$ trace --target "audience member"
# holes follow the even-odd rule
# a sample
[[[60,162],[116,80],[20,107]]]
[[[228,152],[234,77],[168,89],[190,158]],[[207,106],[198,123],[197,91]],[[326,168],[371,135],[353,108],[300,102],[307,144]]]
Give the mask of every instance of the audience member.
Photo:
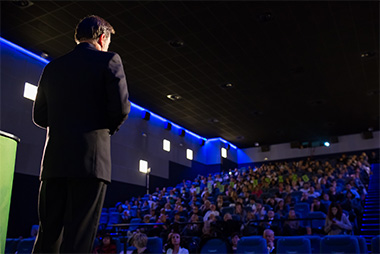
[[[135,247],[136,249],[132,251],[132,254],[150,253],[147,248],[147,246],[148,238],[146,234],[138,232],[137,232],[133,234],[130,240],[131,245]]]
[[[310,158],[293,162],[279,162],[257,166],[253,169],[244,170],[232,169],[219,175],[199,175],[191,181],[183,181],[181,187],[171,189],[168,194],[165,187],[161,191],[157,188],[154,195],[149,195],[149,199],[139,197],[131,199],[132,209],[127,200],[123,208],[123,222],[128,222],[131,218],[140,217],[139,208],[143,217],[147,212],[147,207],[152,219],[148,222],[165,222],[163,226],[156,226],[154,231],[148,235],[158,235],[166,239],[169,232],[173,230],[180,230],[178,226],[183,221],[194,222],[184,226],[183,236],[201,236],[202,232],[208,237],[231,237],[233,231],[245,235],[256,235],[266,229],[272,229],[276,235],[280,235],[283,228],[283,235],[297,235],[304,234],[305,230],[292,209],[297,202],[309,202],[311,212],[321,211],[329,215],[329,208],[331,201],[340,203],[341,207],[348,212],[346,218],[352,221],[363,211],[363,202],[368,184],[368,177],[371,172],[368,168],[368,158],[363,155],[342,156],[336,162],[314,160]],[[233,215],[226,213],[222,221],[219,216],[222,208],[229,206],[233,208]],[[331,222],[331,234],[335,234],[341,224]],[[287,216],[290,220],[281,223],[274,218]],[[296,190],[302,191],[302,197],[292,194]],[[161,215],[155,220],[155,209]],[[343,224],[344,220],[344,214],[340,218]],[[343,228],[342,232],[350,230]],[[144,222],[149,221],[146,216]]]
[[[215,217],[219,216],[219,212],[216,210],[216,206],[213,204],[210,205],[210,210],[207,211],[203,218],[204,222],[208,220],[209,216],[212,214],[214,214]]]
[[[289,211],[287,219],[289,219],[284,222],[283,230],[283,234],[287,236],[296,236],[300,234],[301,232],[300,222],[297,218],[295,210],[291,208]]]
[[[329,208],[327,217],[326,218],[324,230],[329,235],[335,235],[344,234],[348,231],[352,230],[352,226],[346,215],[342,212],[340,205],[336,203],[332,203]]]
[[[184,230],[184,234],[187,236],[198,236],[200,235],[202,231],[202,227],[200,223],[199,216],[196,214],[194,214],[190,217],[189,224],[187,224]]]
[[[262,231],[266,229],[272,229],[277,235],[280,231],[280,221],[275,219],[275,214],[273,210],[274,209],[272,209],[268,211],[266,216],[265,217],[264,221],[260,223],[260,227],[262,228]]]
[[[266,241],[267,242],[267,246],[268,254],[274,254],[276,253],[274,241],[275,240],[275,236],[274,232],[270,229],[265,229],[263,233],[263,237]]]
[[[175,232],[171,233],[170,233],[168,237],[168,243],[166,246],[167,249],[165,253],[168,254],[188,254],[189,252],[186,248],[182,248],[181,245],[181,237],[179,233]]]
[[[95,247],[94,253],[98,254],[111,253],[117,253],[117,250],[115,242],[114,244],[111,237],[109,234],[107,234],[102,237],[102,240],[99,246]]]
[[[231,235],[231,245],[230,249],[228,253],[237,253],[237,245],[241,237],[240,236],[237,232],[236,232]]]

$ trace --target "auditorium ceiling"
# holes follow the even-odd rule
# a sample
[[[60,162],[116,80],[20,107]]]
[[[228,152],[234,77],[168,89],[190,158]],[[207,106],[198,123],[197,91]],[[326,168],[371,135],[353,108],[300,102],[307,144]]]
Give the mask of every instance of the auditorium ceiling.
[[[70,51],[75,45],[73,38],[75,27],[80,18],[90,14],[100,15],[114,26],[116,33],[112,38],[110,50],[119,53],[123,60],[129,86],[131,101],[180,125],[206,138],[221,137],[242,148],[252,147],[257,143],[267,145],[296,141],[315,141],[337,136],[379,129],[379,1],[350,1],[324,2],[302,1],[298,2],[214,1],[103,1],[1,1],[1,36],[39,55],[47,54],[50,61]]]

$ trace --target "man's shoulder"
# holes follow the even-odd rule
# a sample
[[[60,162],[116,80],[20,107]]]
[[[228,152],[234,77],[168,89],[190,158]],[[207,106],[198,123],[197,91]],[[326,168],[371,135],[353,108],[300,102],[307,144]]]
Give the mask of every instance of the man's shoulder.
[[[95,49],[87,48],[75,48],[75,49],[51,61],[45,68],[48,68],[52,66],[56,66],[65,65],[69,62],[73,62],[84,60],[84,61],[88,61],[99,64],[111,61],[111,59],[116,59],[120,61],[121,61],[121,59],[119,55],[115,52],[107,51],[109,52],[100,51]]]

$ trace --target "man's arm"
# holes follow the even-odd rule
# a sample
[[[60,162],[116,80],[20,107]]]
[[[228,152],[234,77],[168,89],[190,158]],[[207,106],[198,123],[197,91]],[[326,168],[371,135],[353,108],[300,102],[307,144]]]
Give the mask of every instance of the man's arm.
[[[42,128],[47,128],[48,124],[48,110],[46,96],[44,91],[44,87],[47,82],[46,66],[41,76],[39,83],[36,97],[33,108],[33,122],[38,126]]]
[[[119,55],[115,54],[109,62],[108,66],[107,75],[107,82],[106,86],[107,98],[107,111],[109,123],[110,134],[112,135],[117,132],[122,124],[127,118],[130,111],[130,103],[128,99],[129,95],[128,92],[127,83],[121,59]]]

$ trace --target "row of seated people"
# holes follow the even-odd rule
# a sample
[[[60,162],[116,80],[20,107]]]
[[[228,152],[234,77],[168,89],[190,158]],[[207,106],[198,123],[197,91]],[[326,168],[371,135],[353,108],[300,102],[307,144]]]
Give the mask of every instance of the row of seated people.
[[[186,237],[177,231],[173,231],[169,233],[166,243],[160,237],[149,237],[145,234],[140,232],[135,232],[129,238],[115,236],[113,239],[108,233],[102,237],[100,245],[95,246],[94,253],[164,253],[168,254],[177,253],[181,254],[196,253],[269,253],[273,254],[278,253],[368,253],[367,244],[364,237],[343,235],[333,236],[324,236],[308,235],[300,237],[290,237],[276,236],[273,230],[269,229],[265,229],[262,237],[254,236],[243,236],[238,233],[233,233],[227,240],[219,237],[206,238],[202,240],[198,237]],[[372,238],[369,246],[372,247],[372,253],[378,253],[380,245],[379,243],[380,235]]]
[[[200,245],[200,239],[196,237],[190,238],[183,237],[180,233],[174,231],[169,234],[167,240],[165,241],[158,237],[149,237],[145,234],[140,232],[136,232],[126,239],[116,235],[104,234],[100,239],[95,242],[95,247],[93,253],[163,253],[168,254],[177,253],[181,254],[196,253],[272,253],[270,254],[280,253],[368,253],[367,245],[365,239],[359,236],[316,236],[288,237],[276,236],[272,230],[266,229],[262,236],[242,236],[237,233],[232,234],[228,241],[218,238],[209,238]],[[34,238],[18,239],[6,239],[5,253],[31,253],[34,241]],[[379,253],[380,249],[380,235],[372,238],[369,243],[372,253]]]
[[[196,253],[272,253],[270,254],[280,253],[369,253],[365,239],[360,236],[329,236],[321,237],[317,236],[287,237],[276,236],[272,230],[266,229],[262,236],[251,236],[245,237],[235,233],[230,237],[229,242],[219,238],[208,239],[201,245],[197,245],[200,239],[194,238],[189,242],[178,232],[171,232],[168,237],[167,242],[163,242],[161,238],[155,237],[149,237],[145,234],[140,232],[136,232],[126,241],[124,247],[124,239],[117,237],[113,237],[107,234],[102,237],[100,244],[95,247],[94,253],[163,253],[168,254],[177,253],[181,254]],[[372,253],[378,253],[380,235],[371,239]]]
[[[270,219],[273,213],[276,219],[283,219],[292,215],[294,210],[295,216],[306,218],[310,212],[318,212],[323,213],[325,218],[329,213],[328,209],[331,203],[340,205],[338,210],[351,220],[351,225],[357,228],[357,222],[363,208],[363,201],[368,187],[370,172],[367,154],[363,153],[359,155],[347,156],[343,155],[333,161],[301,160],[296,162],[284,163],[264,164],[259,167],[238,170],[236,169],[205,177],[200,175],[192,181],[184,181],[174,188],[157,189],[154,194],[117,204],[115,209],[108,210],[110,216],[116,210],[113,223],[124,222],[129,222],[133,219],[139,219],[144,222],[164,223],[164,225],[144,229],[148,235],[159,235],[165,238],[175,223],[184,234],[194,235],[199,234],[207,235],[221,233],[226,236],[236,230],[246,235],[259,234],[267,227],[265,222],[251,223],[253,221]],[[287,224],[282,221],[276,230],[278,234],[292,234],[307,233],[312,234],[314,229],[308,221],[299,221],[300,230],[287,230]],[[232,220],[234,228],[229,229],[225,232],[214,232],[211,228],[223,229],[219,223]],[[322,227],[317,227],[319,233],[330,233],[320,229]],[[182,222],[192,222],[186,226]]]

